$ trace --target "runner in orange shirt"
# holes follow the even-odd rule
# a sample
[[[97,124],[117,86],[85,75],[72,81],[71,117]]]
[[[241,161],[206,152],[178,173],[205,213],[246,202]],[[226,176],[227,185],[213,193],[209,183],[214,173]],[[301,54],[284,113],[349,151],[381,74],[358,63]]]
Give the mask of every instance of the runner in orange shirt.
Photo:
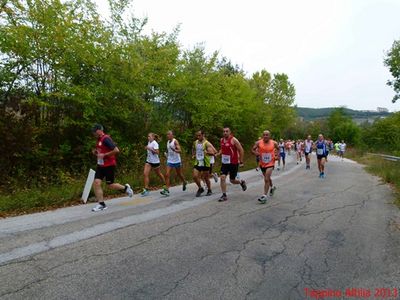
[[[279,149],[277,142],[271,139],[269,130],[267,130],[263,132],[263,138],[256,142],[252,149],[253,155],[260,155],[260,167],[264,177],[264,194],[259,197],[258,201],[265,205],[269,197],[272,197],[276,188],[272,182],[271,176],[274,169],[275,161],[276,154]]]

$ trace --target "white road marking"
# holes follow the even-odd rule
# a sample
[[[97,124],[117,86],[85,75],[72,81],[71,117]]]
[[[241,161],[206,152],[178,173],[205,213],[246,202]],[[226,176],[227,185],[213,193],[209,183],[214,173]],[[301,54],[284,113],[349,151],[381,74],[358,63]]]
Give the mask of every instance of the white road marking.
[[[193,200],[187,201],[146,212],[110,221],[70,233],[58,236],[48,241],[43,241],[34,243],[27,246],[16,248],[8,252],[0,254],[0,266],[10,261],[37,254],[59,247],[88,239],[119,229],[152,220],[212,201],[214,201],[220,197],[214,194],[208,197],[193,198]],[[71,215],[71,209],[76,209],[76,207],[59,210],[57,213],[52,212],[42,213],[40,221],[33,224],[28,221],[35,217],[32,215],[17,217],[21,226],[19,229],[30,230],[44,227],[48,227],[54,224],[61,224],[81,219],[85,215],[89,215],[93,216],[93,213],[86,213],[87,207],[85,205],[85,212],[80,211],[78,216]],[[286,171],[278,173],[271,178],[275,179],[290,174],[299,168],[304,165],[295,165],[294,167]],[[262,185],[264,181],[249,182],[248,186],[251,187]],[[249,175],[254,176],[254,170],[243,172],[242,175]],[[143,203],[143,205],[160,201],[166,198],[162,197],[148,203]],[[119,198],[116,203],[126,203],[126,198]],[[5,232],[2,228],[3,235],[6,233],[10,234],[11,228]],[[61,216],[69,220],[56,220]],[[12,218],[4,220],[12,222]],[[117,206],[112,206],[113,211]]]

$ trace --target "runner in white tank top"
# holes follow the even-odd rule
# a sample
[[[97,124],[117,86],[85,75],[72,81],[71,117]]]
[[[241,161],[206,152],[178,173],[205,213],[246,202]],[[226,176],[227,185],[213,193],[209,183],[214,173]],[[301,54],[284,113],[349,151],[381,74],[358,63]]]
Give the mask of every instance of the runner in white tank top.
[[[296,156],[297,164],[299,164],[302,160],[303,142],[302,144],[301,140],[297,140],[296,143]]]
[[[304,152],[306,160],[306,169],[310,169],[310,160],[313,147],[313,142],[310,135],[308,135],[306,140],[304,142]]]
[[[167,150],[166,154],[167,158],[167,164],[165,177],[166,181],[166,189],[160,192],[162,195],[169,196],[170,181],[171,169],[175,169],[177,175],[181,180],[183,184],[182,190],[185,191],[187,183],[182,173],[182,164],[181,157],[180,152],[181,154],[181,148],[179,143],[174,137],[173,131],[169,130],[166,135],[167,137]]]
[[[159,136],[153,133],[148,133],[148,145],[144,148],[147,152],[147,156],[146,161],[144,168],[144,188],[140,196],[148,196],[149,192],[150,172],[153,170],[162,181],[164,183],[163,190],[166,191],[165,178],[161,172],[160,167],[159,149],[159,145],[157,141]]]

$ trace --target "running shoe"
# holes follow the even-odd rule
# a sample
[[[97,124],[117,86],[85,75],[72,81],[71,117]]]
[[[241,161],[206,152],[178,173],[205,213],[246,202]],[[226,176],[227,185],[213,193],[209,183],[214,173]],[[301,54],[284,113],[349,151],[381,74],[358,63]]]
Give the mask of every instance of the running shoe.
[[[212,195],[212,191],[210,190],[208,190],[206,194],[206,196],[211,196]]]
[[[277,168],[278,172],[280,169],[279,165]]]
[[[187,186],[187,182],[185,182],[187,181],[183,182],[182,190],[185,191],[186,191]]]
[[[322,178],[322,172],[320,172],[319,177],[320,178]]]
[[[170,194],[169,190],[165,188],[164,187],[162,191],[160,191],[161,196],[162,195],[165,196],[169,196]]]
[[[256,169],[257,173],[259,170],[258,166]]]
[[[276,189],[276,188],[274,185],[270,190],[270,196],[272,197],[273,196]]]
[[[246,191],[247,187],[245,180],[241,180],[240,184],[242,188],[243,191]]]
[[[298,160],[296,164],[298,165],[299,164]]]
[[[267,201],[267,196],[265,195],[263,195],[259,197],[258,200],[261,204],[265,204]]]
[[[92,211],[95,212],[102,211],[107,209],[107,206],[99,204],[97,204],[93,209],[92,207]]]
[[[133,191],[130,185],[129,184],[125,184],[125,191],[130,198],[132,198],[134,193],[133,192]]]
[[[213,173],[212,175],[215,182],[217,183],[218,181],[218,174],[217,173]]]
[[[325,175],[323,171],[321,174],[321,178],[325,178]]]
[[[228,200],[228,199],[226,195],[222,195],[219,199],[218,201],[220,202],[224,202]]]
[[[196,193],[196,197],[200,197],[203,192],[205,191],[203,187],[200,187]]]
[[[147,189],[143,189],[142,193],[141,194],[142,197],[148,196],[149,195],[149,191]]]

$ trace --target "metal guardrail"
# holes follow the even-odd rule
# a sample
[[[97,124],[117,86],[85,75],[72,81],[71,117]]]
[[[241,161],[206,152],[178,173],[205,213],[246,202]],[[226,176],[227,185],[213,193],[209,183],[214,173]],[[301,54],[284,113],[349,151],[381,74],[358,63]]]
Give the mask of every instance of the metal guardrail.
[[[372,153],[367,153],[369,154],[379,156],[385,159],[385,160],[394,161],[400,161],[400,157],[393,156],[389,155],[382,154]]]

